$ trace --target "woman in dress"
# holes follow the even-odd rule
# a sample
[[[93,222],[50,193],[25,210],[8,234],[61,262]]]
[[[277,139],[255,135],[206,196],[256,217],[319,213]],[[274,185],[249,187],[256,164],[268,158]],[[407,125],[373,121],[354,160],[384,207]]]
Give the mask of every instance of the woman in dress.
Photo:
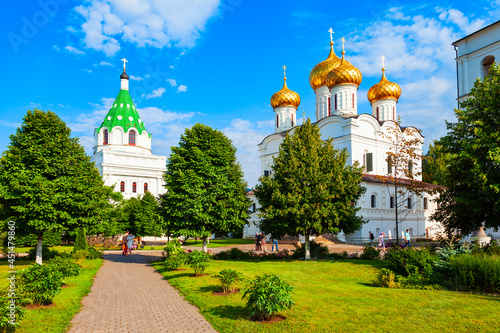
[[[134,240],[135,236],[134,235],[130,233],[127,238],[127,246],[129,250],[129,254],[128,255],[132,256],[132,247]]]

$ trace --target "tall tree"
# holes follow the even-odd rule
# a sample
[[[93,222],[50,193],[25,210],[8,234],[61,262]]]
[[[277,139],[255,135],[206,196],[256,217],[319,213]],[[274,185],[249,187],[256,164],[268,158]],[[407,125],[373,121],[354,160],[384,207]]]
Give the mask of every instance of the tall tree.
[[[106,190],[100,175],[94,164],[85,153],[77,138],[70,137],[70,129],[54,112],[35,110],[27,112],[22,124],[10,138],[11,143],[0,159],[0,192],[1,218],[16,220],[16,228],[26,234],[32,233],[38,235],[36,263],[42,264],[41,249],[44,231],[53,231],[72,230],[79,227],[85,227],[98,221],[102,209],[106,204],[107,199]]]
[[[196,124],[182,135],[178,147],[172,147],[172,152],[167,163],[167,170],[164,176],[166,192],[161,199],[162,213],[170,231],[175,234],[181,230],[187,230],[203,238],[203,249],[206,253],[208,236],[212,233],[226,233],[245,225],[250,203],[245,194],[246,184],[243,180],[243,174],[235,156],[236,150],[231,141],[222,132],[201,124]]]
[[[327,232],[337,233],[343,231],[347,234],[358,230],[364,222],[356,213],[360,208],[356,207],[356,203],[366,189],[360,185],[363,173],[357,162],[353,166],[347,165],[348,153],[345,149],[341,151],[333,148],[333,139],[322,140],[318,128],[308,119],[301,127],[296,129],[293,135],[287,134],[273,163],[271,176],[262,176],[255,190],[256,196],[262,206],[260,210],[262,219],[260,229],[278,238],[286,234],[294,236],[305,235],[305,259],[310,260],[310,236],[317,235]]]
[[[142,196],[137,198],[133,197],[127,200],[124,205],[124,213],[125,219],[128,223],[128,230],[135,235],[146,236],[154,236],[159,237],[163,234],[162,229],[162,217],[160,214],[158,200],[148,191]]]
[[[477,79],[469,94],[469,98],[460,104],[460,109],[454,109],[458,122],[446,122],[448,133],[440,141],[443,152],[451,154],[455,157],[448,162],[448,173],[444,183],[447,189],[438,200],[440,208],[433,216],[435,220],[440,221],[448,231],[456,229],[465,234],[478,230],[481,226],[499,228],[500,224],[500,79],[500,65],[492,64],[488,75],[483,80]]]
[[[422,173],[423,181],[425,182],[434,184],[444,186],[446,178],[448,174],[448,165],[452,158],[453,159],[454,155],[447,153],[443,153],[439,141],[435,141],[429,145],[429,150],[425,155],[423,161],[423,175]]]
[[[396,243],[399,244],[400,233],[399,226],[407,217],[413,209],[423,192],[433,192],[437,189],[434,187],[429,187],[418,179],[422,176],[421,162],[423,158],[421,148],[423,141],[423,137],[417,129],[412,127],[401,128],[401,116],[393,127],[389,127],[387,131],[380,135],[391,144],[387,156],[386,160],[388,167],[387,174],[382,176],[377,176],[378,179],[385,183],[391,196],[390,201],[390,206],[394,209],[395,215]]]

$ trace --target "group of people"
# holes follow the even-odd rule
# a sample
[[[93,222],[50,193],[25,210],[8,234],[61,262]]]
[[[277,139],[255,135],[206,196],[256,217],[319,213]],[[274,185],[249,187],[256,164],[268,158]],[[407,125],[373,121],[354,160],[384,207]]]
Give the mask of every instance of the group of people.
[[[122,250],[123,248],[122,254],[126,256],[127,255],[132,255],[132,251],[134,243],[134,238],[136,237],[127,230],[123,236],[122,237]]]
[[[256,233],[255,236],[255,251],[262,251],[267,252],[266,243],[266,235],[262,232],[260,233]],[[272,239],[272,250],[270,251],[278,251],[278,240],[276,239]]]
[[[379,241],[377,245],[377,248],[385,249],[384,235],[385,236],[387,235],[383,232],[381,232],[379,237]],[[405,243],[404,247],[411,247],[411,240],[410,236],[409,229],[406,229],[406,231],[404,235],[405,239]],[[369,231],[369,236],[370,242],[373,242],[375,237],[371,231]]]

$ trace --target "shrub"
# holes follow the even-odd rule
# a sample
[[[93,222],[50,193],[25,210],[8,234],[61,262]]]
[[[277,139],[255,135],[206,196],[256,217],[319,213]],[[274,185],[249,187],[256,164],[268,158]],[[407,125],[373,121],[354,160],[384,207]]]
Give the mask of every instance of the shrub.
[[[205,253],[201,251],[193,251],[187,255],[186,258],[186,262],[190,267],[194,269],[195,275],[196,276],[200,276],[209,264],[212,259],[211,255]]]
[[[236,270],[229,269],[225,269],[221,271],[220,271],[218,275],[214,276],[219,279],[222,285],[223,291],[224,292],[226,293],[233,292],[238,281],[242,279],[242,273]]]
[[[24,308],[19,305],[19,301],[17,295],[16,296],[15,302],[13,305],[11,302],[12,297],[8,294],[11,292],[5,289],[0,292],[0,332],[13,332],[20,326],[19,322],[24,315],[26,311]],[[14,324],[8,323],[13,319]]]
[[[349,253],[348,255],[347,251],[343,251],[342,253],[330,253],[329,256],[330,259],[348,259],[349,257]]]
[[[164,251],[165,257],[167,257],[167,258],[172,255],[174,255],[180,253],[184,253],[184,251],[182,247],[182,245],[179,240],[175,239],[170,241],[169,241],[163,249]]]
[[[375,248],[369,245],[365,245],[363,249],[363,253],[361,254],[360,258],[363,259],[373,260],[380,259],[380,250],[378,250]]]
[[[38,242],[38,235],[34,234],[18,234],[16,231],[16,241],[15,243],[18,248],[23,246],[30,247],[36,247]],[[62,233],[55,231],[48,232],[43,232],[43,244],[47,246],[54,246],[62,244]],[[3,246],[7,248],[8,239],[6,236],[3,240]]]
[[[85,228],[81,227],[83,228],[78,228],[76,231],[76,239],[74,245],[74,249],[77,250],[85,250],[88,248],[86,232]]]
[[[184,252],[180,253],[172,254],[165,259],[164,264],[165,267],[170,270],[174,270],[178,269],[184,264],[186,259],[185,256]]]
[[[79,275],[81,270],[81,266],[73,261],[73,260],[67,258],[57,257],[49,262],[49,264],[53,269],[62,273],[64,277],[73,276],[77,276]]]
[[[396,277],[394,272],[388,269],[384,268],[382,268],[373,284],[380,287],[393,288],[397,288],[397,284],[395,280]]]
[[[221,260],[246,260],[250,259],[255,258],[250,252],[245,252],[237,248],[231,248],[231,249],[224,251],[222,251],[214,255],[214,259]]]
[[[24,296],[30,298],[34,304],[48,304],[52,302],[53,297],[59,293],[63,284],[63,274],[55,269],[50,265],[42,265],[34,264],[22,270],[19,276],[18,285],[19,289]]]
[[[489,255],[493,255],[500,256],[500,240],[496,240],[492,239],[483,249],[484,252]]]
[[[293,307],[294,303],[292,299],[292,292],[293,288],[286,282],[280,279],[278,276],[265,274],[265,275],[257,277],[246,286],[243,298],[247,298],[247,307],[252,310],[252,316],[260,320],[266,320],[274,318],[279,312]]]
[[[327,247],[318,243],[311,241],[310,244],[310,250],[311,258],[321,259],[325,259],[329,258],[329,251]],[[296,245],[295,244],[295,249],[291,257],[294,259],[304,259],[305,257],[305,244],[301,244],[300,246]]]
[[[483,254],[477,254],[473,255],[465,254],[450,258],[450,271],[454,282],[457,289],[473,290],[491,293],[496,293],[500,292],[500,257],[496,256],[490,256]]]
[[[412,273],[416,269],[424,275],[427,276],[431,275],[434,267],[438,259],[436,254],[432,253],[429,249],[425,248],[420,249],[410,248],[403,248],[393,247],[384,255],[384,260],[390,269],[392,269],[395,273],[407,276]]]
[[[86,258],[89,259],[102,259],[103,257],[103,251],[101,251],[95,248],[91,247],[90,246],[87,250],[87,254]]]
[[[55,258],[55,257],[60,255],[57,251],[53,250],[51,250],[46,246],[42,246],[42,260],[49,260]],[[36,258],[36,247],[31,249],[28,252],[27,260],[35,260]]]

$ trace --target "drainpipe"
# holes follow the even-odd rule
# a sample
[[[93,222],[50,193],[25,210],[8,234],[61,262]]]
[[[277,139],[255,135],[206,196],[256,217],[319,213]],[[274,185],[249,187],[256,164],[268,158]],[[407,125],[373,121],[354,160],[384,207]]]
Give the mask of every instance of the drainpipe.
[[[457,84],[457,108],[459,108],[459,104],[458,99],[460,97],[459,92],[459,81],[458,68],[459,70],[458,63],[458,50],[456,44],[453,44],[456,54],[456,66]]]

